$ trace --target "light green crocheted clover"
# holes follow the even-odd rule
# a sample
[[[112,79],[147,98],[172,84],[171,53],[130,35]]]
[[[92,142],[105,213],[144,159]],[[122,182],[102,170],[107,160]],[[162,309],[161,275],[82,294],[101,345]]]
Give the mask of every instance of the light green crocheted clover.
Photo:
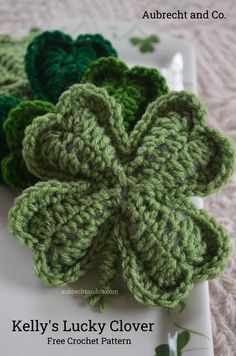
[[[100,265],[99,288],[105,290],[113,289],[119,258],[122,262],[123,279],[138,302],[155,306],[173,307],[189,294],[195,282],[215,277],[223,270],[229,251],[229,242],[221,227],[202,210],[197,209],[187,199],[194,195],[204,196],[218,190],[232,172],[234,157],[232,146],[224,136],[214,129],[206,127],[204,119],[206,111],[196,96],[187,92],[172,92],[161,97],[150,105],[129,136],[124,128],[120,105],[102,89],[90,84],[76,84],[61,96],[55,112],[36,118],[26,131],[23,147],[23,155],[29,170],[35,175],[48,182],[41,182],[25,190],[9,213],[9,226],[12,233],[19,241],[34,250],[35,273],[47,284],[60,285],[77,281],[90,267]],[[106,307],[105,295],[94,295],[89,299],[92,304],[99,305],[102,310]]]
[[[8,95],[15,96],[21,98],[31,98],[31,91],[29,83],[26,77],[24,66],[24,58],[27,46],[34,37],[39,33],[39,29],[32,29],[30,33],[24,37],[19,39],[13,38],[8,35],[0,35],[0,95]]]
[[[166,80],[156,68],[148,68],[140,66],[135,66],[129,69],[126,64],[117,58],[113,57],[103,57],[91,63],[87,70],[83,76],[81,83],[92,83],[99,87],[103,87],[107,89],[108,94],[114,97],[119,104],[121,104],[123,121],[125,127],[128,131],[132,130],[136,123],[141,118],[149,104],[160,96],[168,93],[169,89]]]

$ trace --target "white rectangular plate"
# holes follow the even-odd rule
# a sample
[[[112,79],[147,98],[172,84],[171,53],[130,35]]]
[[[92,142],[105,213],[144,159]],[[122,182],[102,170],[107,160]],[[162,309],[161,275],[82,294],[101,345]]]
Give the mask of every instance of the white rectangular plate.
[[[78,354],[84,356],[98,355],[117,356],[122,354],[140,356],[154,355],[156,346],[168,343],[168,337],[170,345],[174,345],[176,335],[187,329],[190,333],[190,340],[184,348],[183,355],[202,356],[209,356],[213,355],[208,286],[207,282],[197,284],[187,300],[183,310],[168,311],[163,309],[144,306],[137,303],[130,297],[117,298],[113,299],[107,312],[101,314],[94,310],[79,295],[62,295],[62,288],[46,287],[34,276],[31,251],[21,245],[7,233],[7,213],[13,203],[14,195],[8,188],[0,187],[0,194],[0,284],[1,292],[0,315],[0,354],[32,356],[47,355],[54,356]],[[79,21],[64,23],[52,23],[50,29],[61,29],[75,36],[80,33],[94,33],[99,32],[112,41],[120,56],[130,67],[137,64],[160,69],[167,76],[170,87],[175,90],[185,89],[196,91],[196,73],[194,52],[190,43],[183,39],[161,36],[161,42],[154,46],[155,50],[150,53],[141,53],[138,48],[130,43],[130,37],[137,36],[143,38],[152,32],[141,27],[139,23],[100,23],[92,21]],[[67,333],[60,331],[55,333],[49,332],[42,336],[38,332],[26,333],[11,333],[12,320],[21,319],[27,322],[33,319],[38,319],[42,322],[51,321],[61,323],[65,318],[69,322],[82,322],[91,319],[95,322],[109,322],[115,319],[130,323],[135,322],[155,322],[154,332],[112,332],[107,328],[102,336],[109,338],[131,338],[132,345],[47,345],[47,337],[67,338],[71,336],[78,339],[88,337],[92,338],[101,337],[94,333]],[[84,278],[80,283],[69,287],[72,291],[88,285],[88,281]],[[201,209],[202,199],[195,199],[195,204]],[[172,355],[176,355],[173,347]]]

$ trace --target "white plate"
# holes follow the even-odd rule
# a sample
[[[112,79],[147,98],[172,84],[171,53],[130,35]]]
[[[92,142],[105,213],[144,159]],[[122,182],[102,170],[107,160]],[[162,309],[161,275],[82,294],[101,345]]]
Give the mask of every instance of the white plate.
[[[157,346],[168,342],[173,351],[171,355],[175,355],[176,333],[181,333],[183,329],[190,330],[190,340],[183,350],[183,355],[202,356],[209,356],[213,355],[208,286],[207,282],[197,284],[187,300],[184,308],[181,312],[177,310],[169,312],[163,309],[143,306],[137,303],[131,298],[113,299],[107,312],[101,314],[90,307],[80,296],[62,295],[62,288],[46,287],[33,273],[32,253],[7,234],[7,213],[13,202],[14,194],[6,188],[0,187],[0,193],[0,283],[1,293],[0,316],[0,348],[1,354],[24,356],[38,356],[44,354],[54,356],[79,354],[83,356],[98,355],[109,355],[117,356],[122,354],[140,356],[154,355]],[[135,36],[144,37],[150,33],[135,23],[130,24],[122,23],[101,23],[81,21],[72,23],[71,21],[66,23],[51,23],[51,29],[59,28],[74,35],[86,32],[100,32],[110,39],[119,52],[119,56],[131,66],[135,64],[158,67],[167,77],[171,88],[177,90],[181,89],[196,90],[196,78],[195,57],[193,49],[190,43],[183,39],[161,36],[161,42],[155,45],[155,52],[142,54],[138,48],[130,44],[130,37]],[[77,339],[89,337],[94,338],[101,337],[95,333],[86,333],[46,332],[44,336],[36,332],[12,332],[12,320],[19,320],[28,321],[37,319],[41,322],[53,321],[61,325],[65,318],[69,322],[85,322],[91,319],[95,322],[107,322],[107,327],[102,336],[108,338],[114,338],[131,339],[132,345],[47,345],[47,337],[62,338],[66,339],[71,336]],[[115,319],[130,323],[135,322],[154,322],[154,332],[111,332],[108,327],[110,321]],[[87,285],[88,281],[84,277],[82,282],[70,287],[71,290],[76,290]],[[195,204],[201,209],[202,199],[195,199]]]

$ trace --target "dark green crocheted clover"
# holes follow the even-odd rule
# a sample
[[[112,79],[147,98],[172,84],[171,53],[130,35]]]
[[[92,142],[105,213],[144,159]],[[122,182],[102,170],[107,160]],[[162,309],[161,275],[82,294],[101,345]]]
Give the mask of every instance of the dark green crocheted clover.
[[[135,66],[129,70],[125,63],[114,57],[109,57],[107,58],[102,58],[92,63],[84,75],[81,82],[82,83],[90,82],[99,87],[105,87],[109,94],[115,98],[117,102],[121,104],[122,108],[122,113],[125,127],[128,131],[132,129],[137,121],[141,118],[145,111],[148,104],[162,95],[168,93],[168,87],[165,79],[158,70],[151,68],[147,68],[139,66]]]
[[[29,44],[39,31],[38,29],[32,29],[30,33],[26,36],[20,39],[15,39],[8,35],[0,35],[0,95],[15,96],[26,99],[31,97],[31,93],[30,86],[25,73],[24,66],[24,58],[28,44]]]
[[[196,209],[187,198],[196,195],[205,196],[218,190],[232,172],[234,159],[233,148],[226,138],[217,131],[206,126],[204,118],[206,114],[205,109],[195,95],[184,91],[165,94],[149,105],[143,116],[129,136],[124,127],[120,105],[102,89],[90,84],[76,84],[61,96],[57,108],[57,113],[50,113],[38,118],[26,129],[22,152],[28,169],[39,178],[47,180],[25,190],[9,213],[9,229],[19,241],[33,249],[36,274],[47,284],[60,285],[76,281],[90,268],[100,262],[100,277],[99,288],[105,290],[114,289],[114,279],[119,270],[117,266],[118,259],[122,260],[123,277],[129,289],[139,302],[150,305],[169,307],[175,306],[188,295],[195,282],[215,277],[223,270],[229,251],[229,242],[221,227],[202,210]],[[89,301],[105,309],[106,303],[104,295],[93,295]]]
[[[5,134],[3,130],[3,125],[7,117],[10,110],[20,103],[21,99],[18,98],[13,96],[0,96],[0,161],[2,160],[4,156],[8,153],[9,150],[7,144]],[[2,174],[0,171],[0,181],[2,184]]]
[[[5,155],[1,163],[2,175],[5,182],[15,191],[21,191],[25,188],[33,184],[37,181],[36,177],[31,174],[26,167],[22,155],[22,140],[23,142],[25,128],[31,123],[35,117],[43,115],[49,112],[54,112],[55,110],[54,105],[50,103],[41,101],[23,101],[10,111],[8,116],[3,125],[3,128],[9,150],[9,153]]]
[[[29,44],[25,58],[25,68],[35,99],[46,100],[55,103],[61,94],[73,84],[79,82],[90,63],[100,57],[111,56],[117,56],[116,50],[112,47],[111,43],[98,33],[94,35],[90,34],[79,35],[75,41],[68,35],[58,31],[54,31],[50,32],[46,31],[39,35]]]

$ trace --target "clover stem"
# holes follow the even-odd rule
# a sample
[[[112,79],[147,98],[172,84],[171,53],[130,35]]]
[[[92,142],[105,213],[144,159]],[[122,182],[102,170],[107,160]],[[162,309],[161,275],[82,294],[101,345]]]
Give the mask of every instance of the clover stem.
[[[102,258],[102,262],[99,268],[100,274],[98,285],[98,293],[87,296],[86,297],[91,305],[98,306],[101,312],[105,311],[108,305],[107,300],[110,296],[117,295],[116,291],[113,287],[114,280],[117,274],[117,264],[119,255],[118,253],[117,242],[112,234],[111,237],[107,242],[107,244],[104,250]]]

